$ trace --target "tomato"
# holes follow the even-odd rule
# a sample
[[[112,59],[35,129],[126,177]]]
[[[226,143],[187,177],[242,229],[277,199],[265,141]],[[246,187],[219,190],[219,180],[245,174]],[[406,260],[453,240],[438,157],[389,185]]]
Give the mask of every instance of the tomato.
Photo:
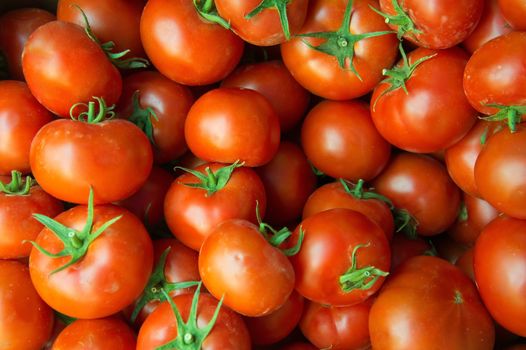
[[[29,262],[31,278],[39,294],[45,302],[56,310],[70,317],[90,319],[105,317],[117,313],[133,302],[141,293],[147,282],[152,269],[153,259],[153,251],[151,239],[139,219],[124,209],[110,205],[94,207],[90,221],[90,209],[85,206],[76,206],[58,215],[55,220],[65,227],[67,233],[62,232],[65,241],[61,240],[55,233],[48,228],[43,229],[36,239],[36,244],[50,253],[56,254],[67,248],[80,255],[75,260],[73,255],[51,258],[35,248],[31,251]],[[90,236],[114,218],[119,218],[103,231],[87,248],[83,248],[89,243]]]
[[[475,281],[474,270],[473,260],[474,250],[473,248],[470,248],[464,252],[464,254],[459,257],[455,263],[455,265],[461,269],[472,281]]]
[[[21,82],[5,80],[7,81],[0,81],[0,175],[8,175],[13,170],[17,170],[23,173],[30,173],[29,156],[29,152],[31,143],[35,135],[39,129],[52,120],[52,115],[41,105],[36,100],[32,95],[25,83]]]
[[[298,238],[300,227],[305,236],[298,254],[290,257],[296,276],[296,290],[306,298],[319,303],[337,306],[348,306],[360,303],[375,293],[381,286],[390,268],[390,251],[388,241],[382,229],[375,223],[364,215],[350,209],[337,208],[324,211],[311,216],[303,220],[294,232],[293,237]]]
[[[370,180],[380,173],[387,163],[390,156],[390,144],[382,138],[375,127],[371,118],[368,105],[360,101],[333,101],[325,100],[314,107],[308,114],[302,125],[301,132],[301,142],[306,155],[310,162],[318,169],[325,174],[335,178],[342,178],[354,181],[359,179]]]
[[[206,335],[201,347],[195,349],[212,350],[218,349],[241,350],[250,350],[250,337],[241,317],[226,307],[221,307],[216,320],[210,332]],[[152,350],[175,339],[179,332],[176,317],[168,302],[163,302],[145,321],[139,332],[137,343],[137,350]],[[195,319],[191,320],[189,315],[191,311],[192,294],[177,295],[173,300],[184,322],[190,323],[185,329],[184,336],[194,342],[202,339],[195,335],[197,327],[202,331],[213,319],[214,312],[218,306],[218,301],[208,294],[200,294],[194,315]],[[191,333],[193,337],[186,335]]]
[[[145,1],[143,0],[59,0],[57,6],[57,20],[74,23],[81,26],[85,25],[81,11],[76,6],[80,7],[88,19],[91,28],[96,37],[103,43],[113,41],[115,45],[114,52],[120,52],[126,50],[131,50],[125,58],[139,56],[144,57],[144,52],[141,42],[139,29],[140,25],[140,20]]]
[[[280,123],[280,128],[282,133],[289,131],[299,123],[307,109],[309,101],[309,93],[300,85],[296,81],[281,61],[277,60],[262,62],[240,66],[231,74],[222,81],[221,87],[235,87],[252,89],[262,94],[271,104],[278,116]]]
[[[370,311],[369,326],[372,348],[385,350],[394,349],[398,350],[441,349],[475,350],[493,349],[494,341],[494,325],[479,296],[476,287],[462,271],[444,260],[429,256],[418,256],[407,261],[392,275],[379,294]]]
[[[95,200],[97,204],[107,203],[124,199],[136,192],[146,182],[152,167],[153,159],[151,146],[145,134],[131,122],[119,119],[96,122],[82,122],[78,120],[59,119],[47,124],[41,128],[33,140],[30,151],[30,161],[31,169],[35,178],[45,191],[55,197],[65,201],[82,204],[86,203],[91,186],[95,192]]]
[[[102,97],[109,106],[116,103],[121,93],[122,85],[122,79],[118,70],[110,61],[99,45],[90,39],[83,28],[75,24],[58,21],[53,21],[45,24],[36,29],[30,36],[25,45],[22,57],[22,66],[25,78],[32,93],[39,102],[52,112],[62,117],[69,117],[71,107],[77,103],[86,103],[95,97]]]
[[[409,67],[414,67],[414,71],[405,75],[404,80],[393,78],[380,83],[375,89],[371,98],[371,114],[374,124],[382,136],[393,145],[404,150],[420,153],[426,153],[435,152],[453,145],[467,133],[476,121],[476,112],[470,105],[463,92],[463,75],[468,56],[464,51],[458,48],[438,51],[420,48],[408,54],[407,58],[400,61],[394,70],[404,66]],[[403,89],[405,84],[407,92]]]
[[[484,44],[492,39],[510,32],[513,30],[506,21],[502,15],[502,13],[498,4],[498,0],[486,0],[481,18],[479,22],[472,33],[462,42],[462,46],[471,54]]]
[[[401,264],[413,257],[423,255],[432,255],[433,251],[431,244],[427,241],[419,237],[413,238],[409,238],[404,234],[398,233],[393,236],[391,243],[391,271],[395,271]]]
[[[513,29],[518,31],[522,31],[526,30],[526,21],[524,17],[526,14],[526,5],[523,1],[517,0],[498,0],[498,5],[501,11],[503,16]]]
[[[334,182],[323,185],[315,190],[309,197],[303,209],[303,219],[323,211],[335,208],[345,208],[354,210],[363,214],[378,224],[383,230],[389,241],[393,237],[394,227],[394,220],[388,204],[384,201],[378,198],[370,198],[370,193],[355,185],[353,189],[352,186],[346,183],[338,182]]]
[[[144,71],[129,75],[124,79],[122,95],[117,106],[118,113],[121,117],[126,118],[135,123],[145,131],[152,142],[154,154],[154,160],[158,163],[166,163],[174,160],[182,155],[187,149],[184,137],[184,125],[187,114],[193,102],[193,96],[189,89],[172,81],[156,72]],[[138,98],[139,110],[134,111],[134,95],[138,90]],[[148,112],[149,107],[154,115]]]
[[[215,4],[217,8],[219,15],[230,23],[233,31],[245,41],[258,46],[270,46],[279,44],[287,40],[299,31],[305,20],[307,14],[308,0],[298,0],[278,1],[273,4],[264,4],[262,0],[240,0],[236,1],[226,0],[215,0]],[[279,18],[286,15],[284,22]]]
[[[281,51],[284,63],[297,81],[309,91],[321,97],[333,100],[347,100],[364,95],[373,89],[376,84],[382,79],[382,70],[391,66],[395,61],[397,54],[397,40],[393,34],[384,34],[377,37],[375,33],[388,31],[388,27],[381,16],[374,12],[370,7],[379,8],[378,0],[355,0],[350,2],[345,0],[310,0],[306,21],[298,36],[285,43],[281,44]],[[319,51],[311,47],[326,44],[323,39],[304,37],[311,33],[331,31],[337,31],[341,27],[346,33],[339,33],[342,40],[337,43],[337,36],[333,35],[332,40],[338,51],[330,54]],[[352,6],[351,13],[345,11],[347,5]],[[349,52],[349,46],[354,51],[353,57]],[[362,38],[361,35],[368,35],[368,38]],[[344,19],[344,13],[349,17]]]
[[[215,180],[205,183],[205,188],[194,187],[203,181],[192,173],[183,174],[172,183],[165,197],[164,210],[166,221],[173,235],[186,245],[195,250],[199,250],[203,242],[215,226],[228,219],[246,219],[256,224],[256,206],[258,202],[261,216],[264,216],[266,205],[266,196],[264,186],[256,172],[249,168],[233,165],[228,168],[218,163],[207,164],[196,167],[195,171],[205,177],[208,175],[207,167],[212,172]],[[212,191],[208,193],[207,186],[213,186]],[[216,187],[218,183],[224,184],[221,188]]]
[[[57,337],[53,345],[52,350],[83,350],[89,348],[101,350],[126,350],[135,349],[136,343],[136,336],[129,326],[123,321],[117,318],[104,318],[106,319],[84,320],[76,320],[65,328]]]
[[[35,350],[41,349],[51,335],[53,327],[53,313],[51,308],[40,298],[32,284],[27,266],[15,261],[4,260],[0,260],[0,343],[3,350],[18,350],[22,349]]]
[[[232,219],[218,224],[210,233],[204,242],[200,250],[198,264],[201,277],[204,284],[208,291],[217,298],[224,297],[224,304],[233,310],[245,316],[256,317],[267,315],[283,306],[294,289],[294,269],[284,253],[275,247],[269,244],[256,225],[246,220]]]
[[[270,162],[256,170],[264,185],[267,196],[267,209],[265,215],[265,221],[272,225],[279,226],[283,226],[291,223],[300,217],[304,205],[309,195],[314,191],[316,184],[316,176],[311,170],[310,166],[303,152],[300,147],[293,143],[288,141],[282,141],[276,154]]]
[[[17,80],[24,80],[22,68],[22,54],[24,46],[30,34],[40,26],[48,22],[55,20],[55,16],[51,13],[42,9],[32,8],[22,8],[7,12],[0,17],[0,49],[6,57],[10,78]]]
[[[247,166],[251,167],[264,165],[270,161],[277,151],[280,139],[280,130],[278,117],[269,103],[262,95],[253,90],[236,88],[219,88],[210,91],[197,99],[190,109],[185,124],[185,137],[190,151],[198,157],[205,160],[224,163],[230,163],[240,160]]]
[[[300,327],[303,334],[319,349],[344,350],[352,350],[370,349],[370,344],[368,324],[369,313],[374,299],[370,298],[359,304],[345,307],[335,307],[309,302],[307,304],[301,320]]]
[[[514,333],[521,336],[526,336],[526,302],[524,298],[526,282],[526,221],[512,218],[501,217],[496,219],[486,226],[477,240],[474,249],[474,267],[475,277],[481,297],[488,310],[496,321],[505,328]]]
[[[391,199],[395,207],[405,209],[415,218],[418,224],[417,232],[424,236],[430,236],[438,234],[446,230],[456,219],[460,206],[460,192],[448,175],[444,166],[438,161],[428,156],[408,153],[401,153],[392,157],[391,161],[383,172],[372,183],[377,192]]]
[[[526,166],[524,162],[526,161],[526,128],[519,126],[520,129],[514,133],[507,129],[502,130],[489,139],[482,150],[475,164],[475,179],[477,187],[481,196],[493,206],[497,210],[507,215],[522,219],[526,219],[526,208],[523,203],[526,199],[526,177]]]
[[[187,85],[204,85],[216,82],[227,76],[237,66],[243,51],[243,41],[232,32],[214,23],[208,22],[199,15],[192,1],[184,0],[149,0],[143,11],[140,24],[140,31],[142,43],[146,52],[152,63],[163,75],[179,83]]]

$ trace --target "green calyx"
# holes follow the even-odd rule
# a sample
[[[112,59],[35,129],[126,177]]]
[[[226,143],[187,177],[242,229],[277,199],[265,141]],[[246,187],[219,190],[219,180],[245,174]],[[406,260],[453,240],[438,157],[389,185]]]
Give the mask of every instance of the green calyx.
[[[406,209],[395,208],[392,209],[396,230],[396,232],[401,232],[405,234],[409,238],[414,240],[417,236],[417,232],[418,222],[415,217],[410,214]]]
[[[459,212],[457,218],[458,221],[463,222],[467,221],[469,217],[469,214],[465,202],[462,202],[460,206]]]
[[[138,90],[134,92],[132,99],[133,109],[132,114],[128,118],[128,120],[135,124],[144,132],[150,141],[151,144],[155,146],[155,142],[154,138],[152,118],[158,121],[158,118],[154,110],[150,107],[142,108],[139,103],[139,96],[140,92]]]
[[[377,101],[384,95],[392,91],[402,88],[404,92],[408,95],[409,93],[407,89],[406,84],[407,80],[411,77],[418,66],[424,62],[436,56],[437,53],[427,56],[422,57],[417,60],[413,63],[409,63],[409,61],[401,43],[399,45],[399,49],[401,53],[403,62],[402,66],[394,66],[391,70],[384,69],[382,74],[388,78],[381,81],[381,82],[389,85],[375,100],[373,104],[373,110],[374,112]]]
[[[256,202],[256,215],[259,226],[259,231],[270,244],[275,247],[281,250],[283,254],[289,257],[295,255],[300,251],[301,247],[304,237],[304,232],[302,227],[300,225],[299,231],[299,235],[297,243],[293,247],[286,249],[279,248],[280,245],[292,236],[292,232],[286,227],[281,228],[279,231],[267,224],[262,221],[259,211],[259,202]]]
[[[421,34],[423,31],[418,30],[413,22],[409,16],[403,9],[400,5],[397,0],[392,0],[393,8],[395,12],[395,15],[390,15],[382,12],[372,6],[369,7],[375,12],[385,18],[385,22],[392,25],[397,26],[397,36],[400,41],[404,35],[408,32],[413,38],[417,34]]]
[[[223,302],[223,298],[221,298],[210,322],[204,328],[199,328],[197,324],[197,308],[201,285],[202,283],[200,282],[193,296],[192,302],[188,318],[185,323],[175,303],[165,290],[161,290],[170,305],[173,312],[176,318],[177,326],[177,337],[173,340],[163,345],[156,348],[156,350],[166,350],[170,349],[185,350],[200,350],[204,341],[213,328],[216,322]]]
[[[170,251],[171,247],[168,247],[162,254],[157,265],[156,265],[152,274],[144,290],[135,307],[131,316],[131,321],[135,322],[138,315],[145,305],[152,301],[157,300],[161,302],[168,300],[166,295],[178,289],[183,289],[199,285],[199,281],[190,281],[175,283],[167,282],[164,272],[166,264],[167,257]]]
[[[340,67],[343,69],[349,69],[362,81],[361,77],[354,66],[355,44],[361,40],[394,33],[391,31],[382,31],[358,34],[352,34],[350,31],[351,12],[353,5],[353,0],[349,0],[345,11],[342,25],[336,32],[317,32],[301,34],[297,35],[300,37],[319,38],[327,40],[318,46],[313,46],[303,38],[303,42],[312,49],[316,50],[329,55],[336,57]],[[348,59],[348,65],[346,62]]]
[[[131,51],[128,49],[120,52],[114,53],[115,43],[112,41],[101,43],[99,39],[96,37],[91,28],[87,17],[83,10],[78,5],[74,4],[74,6],[80,11],[84,21],[85,25],[85,31],[89,38],[100,46],[106,55],[113,64],[117,67],[121,69],[130,69],[145,68],[149,66],[149,61],[143,58],[133,57],[124,59],[124,57]]]
[[[11,173],[11,181],[6,184],[0,181],[0,193],[10,196],[25,196],[29,195],[31,187],[36,184],[35,180],[31,176],[27,176],[23,180],[21,172],[14,170]]]
[[[286,40],[290,40],[290,31],[288,18],[287,13],[287,6],[292,0],[262,0],[260,4],[245,16],[246,19],[250,19],[256,15],[262,12],[263,10],[273,8],[277,10],[279,15],[280,21]]]
[[[208,167],[205,168],[205,174],[195,170],[177,166],[175,169],[180,169],[193,175],[197,177],[200,181],[197,183],[184,183],[184,185],[189,187],[198,188],[206,191],[206,195],[207,197],[212,195],[216,192],[224,188],[230,179],[232,174],[236,168],[242,167],[244,163],[238,160],[231,165],[221,168],[214,172]]]
[[[50,230],[62,241],[64,246],[63,250],[55,254],[49,252],[33,241],[29,242],[43,254],[51,258],[71,257],[70,261],[64,265],[52,271],[51,274],[59,272],[73,265],[85,256],[91,244],[107,229],[122,217],[122,215],[116,217],[102,224],[97,230],[93,232],[94,210],[94,200],[93,189],[90,188],[89,198],[87,208],[87,218],[84,228],[80,231],[65,226],[49,217],[39,214],[33,214],[34,218]]]
[[[498,112],[490,116],[481,118],[481,119],[489,121],[506,121],[509,129],[512,133],[517,131],[517,124],[520,124],[522,120],[522,116],[526,113],[526,106],[521,106],[515,105],[509,106],[498,104],[488,104],[484,106],[495,108],[498,109]]]
[[[98,105],[96,109],[94,100],[87,103],[77,103],[73,105],[70,109],[70,115],[71,119],[91,124],[96,124],[106,120],[110,120],[116,117],[114,111],[115,105],[108,107],[105,102],[103,98],[97,97],[92,97],[97,101]],[[87,110],[75,115],[75,110],[79,107],[83,107]]]
[[[54,313],[57,319],[61,321],[63,324],[68,325],[69,325],[77,320],[77,319],[74,318],[61,313],[55,310]]]
[[[339,278],[340,286],[345,293],[348,293],[354,290],[368,290],[374,285],[379,278],[387,276],[389,273],[381,270],[373,266],[368,266],[358,269],[356,259],[357,261],[356,254],[359,249],[370,246],[370,242],[365,244],[359,244],[354,247],[351,257],[351,267]]]
[[[354,185],[345,180],[341,178],[339,180],[346,193],[352,196],[357,199],[363,200],[374,199],[379,200],[387,204],[390,209],[394,208],[392,201],[386,197],[377,193],[373,191],[366,191],[363,187],[364,183],[364,179],[359,179],[357,183]]]
[[[220,16],[215,6],[214,0],[193,0],[194,5],[197,11],[201,17],[208,21],[212,23],[218,24],[226,29],[230,29],[230,23]]]

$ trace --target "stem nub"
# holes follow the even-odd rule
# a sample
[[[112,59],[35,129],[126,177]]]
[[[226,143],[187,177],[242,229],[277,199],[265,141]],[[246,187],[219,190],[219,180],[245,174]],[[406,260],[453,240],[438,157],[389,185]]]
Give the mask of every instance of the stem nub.
[[[220,16],[216,8],[213,0],[193,0],[194,5],[199,15],[204,19],[208,21],[219,25],[226,29],[230,29],[230,23]]]
[[[406,33],[410,34],[412,38],[416,39],[416,35],[422,33],[422,31],[417,29],[413,21],[407,13],[403,9],[400,5],[397,0],[392,0],[393,8],[395,12],[395,15],[390,15],[378,10],[375,7],[371,6],[370,7],[373,11],[385,18],[385,23],[392,25],[397,26],[397,36],[400,41],[402,38]]]
[[[484,106],[495,108],[498,109],[498,112],[490,116],[486,117],[482,117],[481,119],[489,121],[506,121],[508,125],[509,130],[513,133],[517,131],[517,125],[522,122],[522,116],[526,114],[526,106],[516,105],[510,105],[510,106],[499,104],[488,104]]]
[[[0,181],[0,193],[10,196],[26,196],[30,194],[31,187],[35,185],[36,181],[30,176],[26,176],[26,178],[22,180],[22,175],[20,171],[13,170],[11,173],[11,181],[6,184]]]
[[[357,266],[357,259],[356,254],[359,249],[370,246],[370,242],[365,244],[359,244],[354,247],[351,257],[351,266],[339,279],[340,285],[343,291],[347,293],[357,289],[362,290],[368,290],[373,286],[380,277],[386,277],[389,273],[372,266],[363,267],[358,269]]]
[[[96,124],[106,120],[110,120],[115,118],[115,105],[108,107],[104,99],[100,97],[92,96],[98,103],[97,109],[94,101],[90,101],[86,104],[81,102],[74,104],[70,109],[70,115],[71,119],[91,124]],[[77,115],[75,115],[75,110],[79,107],[83,107],[87,110],[83,111]]]
[[[199,179],[199,183],[183,183],[183,185],[190,187],[198,188],[206,191],[206,195],[207,197],[212,195],[216,192],[224,188],[230,179],[235,169],[243,166],[244,162],[237,161],[230,165],[219,169],[214,172],[211,170],[209,166],[205,168],[205,173],[200,172],[195,170],[177,166],[173,169],[180,169],[193,175]]]

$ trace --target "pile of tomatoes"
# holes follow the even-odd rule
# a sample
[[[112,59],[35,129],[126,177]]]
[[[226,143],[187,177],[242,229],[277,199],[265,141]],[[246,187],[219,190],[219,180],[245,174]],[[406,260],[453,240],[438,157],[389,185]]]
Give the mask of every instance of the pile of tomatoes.
[[[0,18],[0,202],[0,350],[74,349],[261,349],[304,350],[313,349],[444,350],[526,349],[526,164],[526,129],[521,122],[526,112],[526,22],[526,2],[512,0],[59,0],[52,12],[30,7],[7,10]]]

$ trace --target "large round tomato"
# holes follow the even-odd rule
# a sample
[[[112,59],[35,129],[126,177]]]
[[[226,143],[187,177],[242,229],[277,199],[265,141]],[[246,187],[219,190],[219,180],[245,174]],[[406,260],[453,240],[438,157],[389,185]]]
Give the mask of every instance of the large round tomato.
[[[494,220],[483,230],[476,242],[474,250],[474,273],[481,297],[492,316],[503,327],[520,336],[526,336],[526,301],[524,297],[526,290],[526,221],[517,219],[502,217]]]
[[[419,256],[411,259],[399,267],[382,289],[372,307],[369,319],[369,329],[373,349],[392,350],[419,350],[440,349],[463,350],[492,350],[494,343],[494,327],[493,322],[482,302],[472,281],[453,265],[437,257]]]

